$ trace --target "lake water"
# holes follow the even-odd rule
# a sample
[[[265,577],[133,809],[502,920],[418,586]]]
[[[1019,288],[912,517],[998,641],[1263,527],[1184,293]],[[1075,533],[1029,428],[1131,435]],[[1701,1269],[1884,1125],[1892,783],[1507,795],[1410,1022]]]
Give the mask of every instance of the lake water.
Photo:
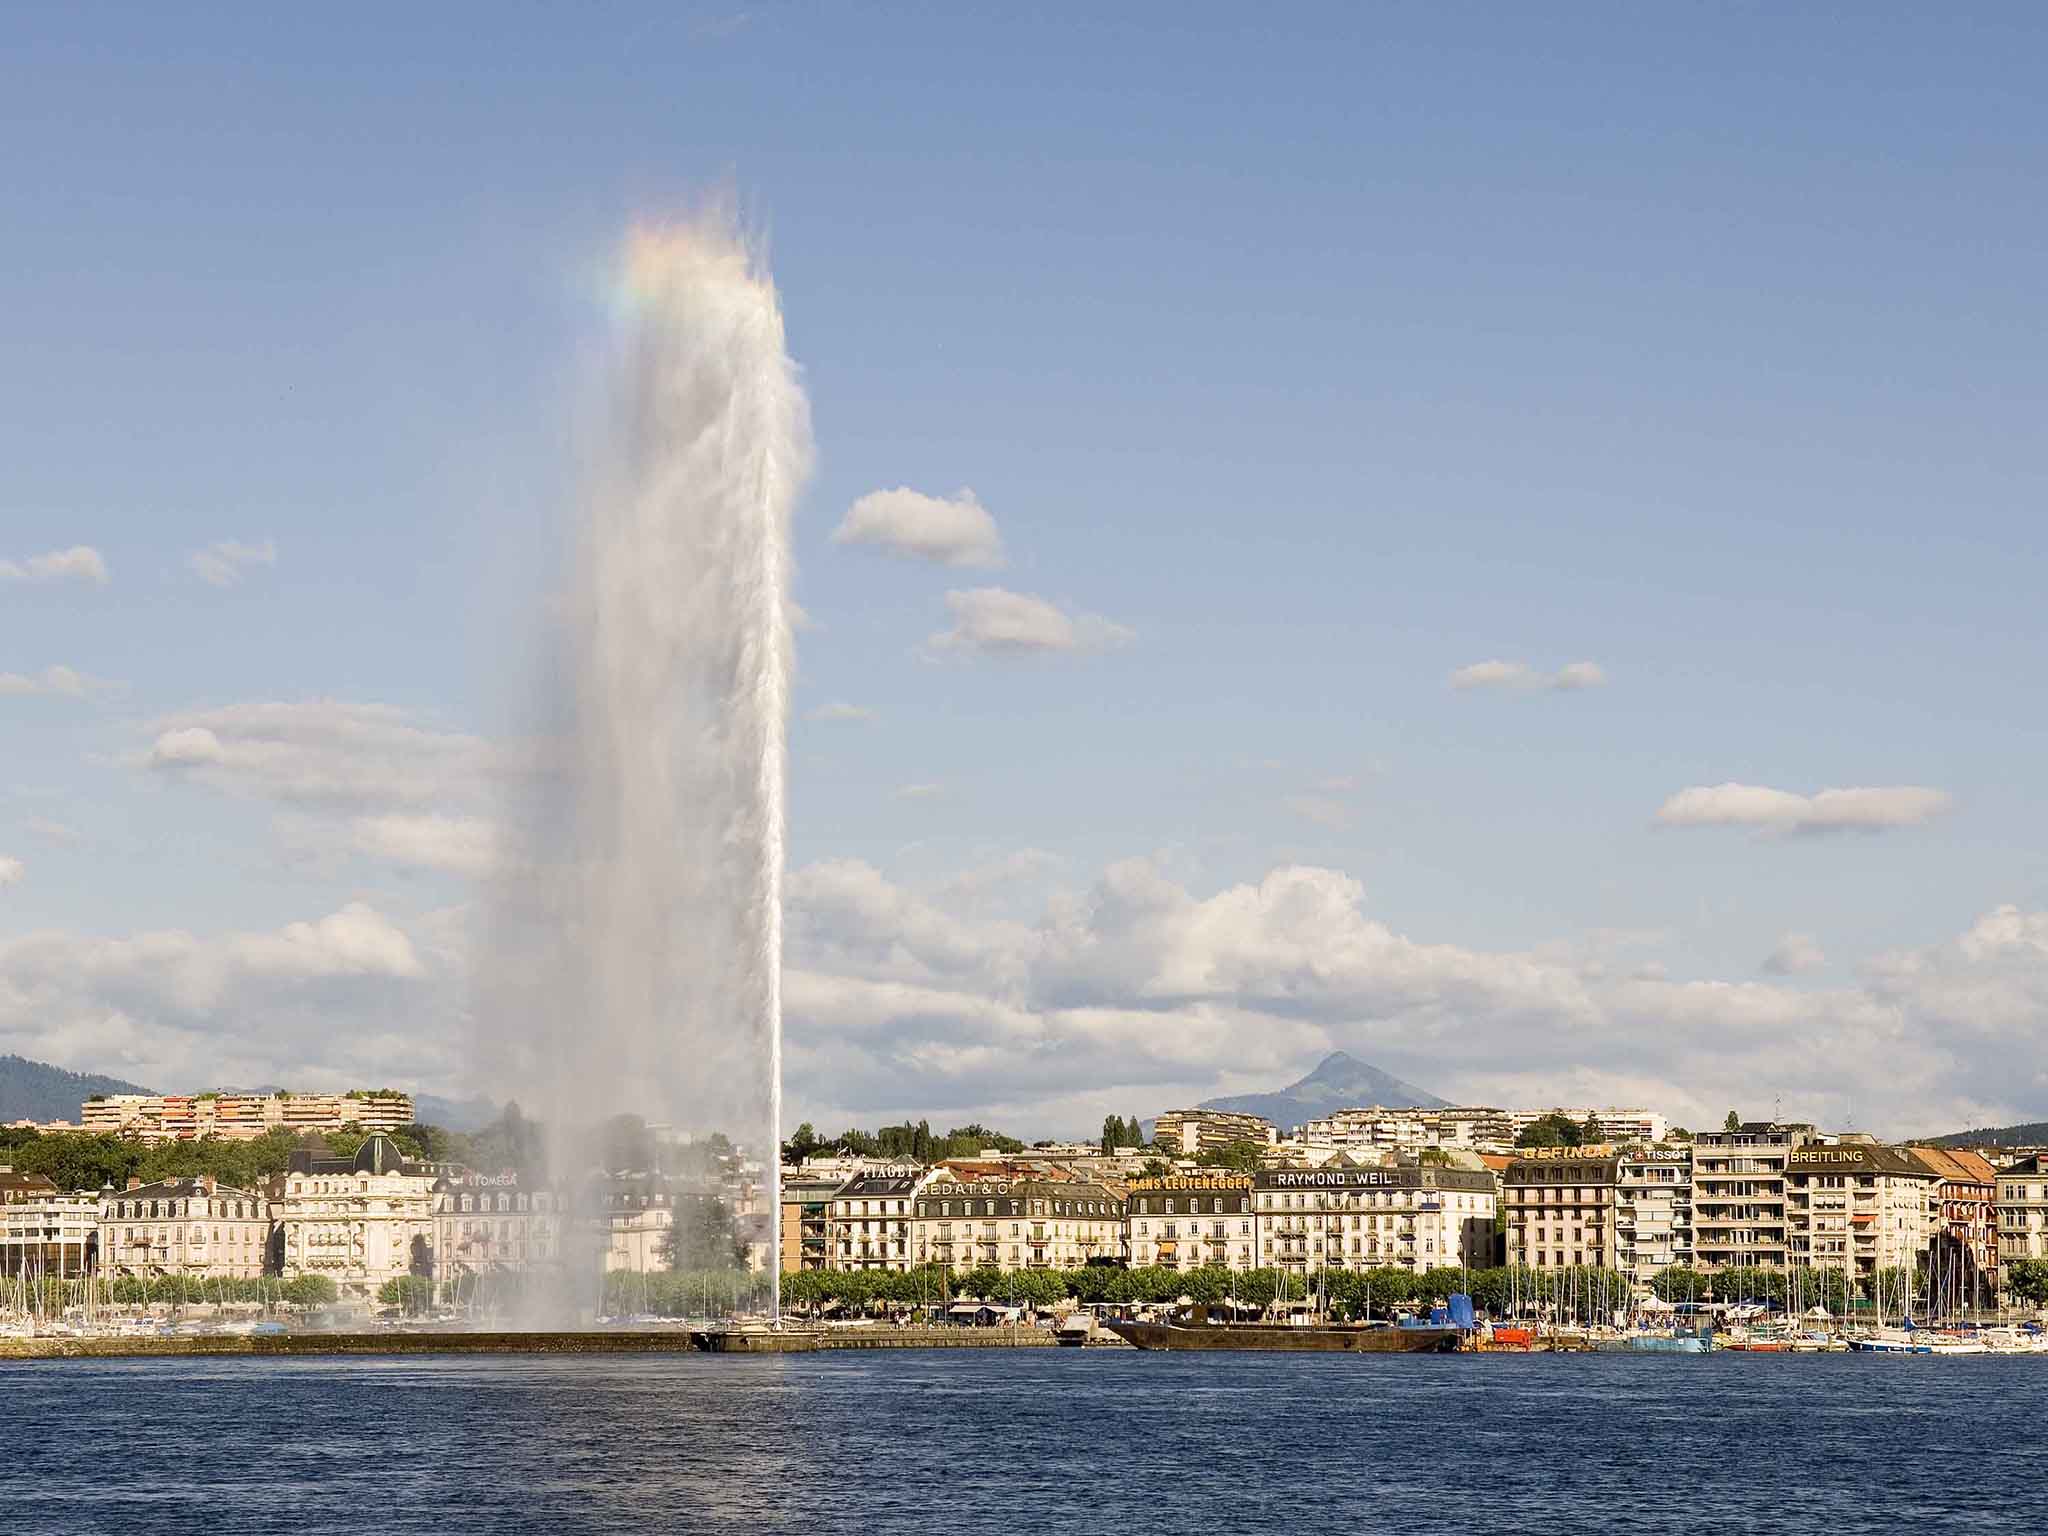
[[[1117,1350],[956,1350],[769,1357],[462,1357],[323,1360],[50,1361],[0,1364],[0,1404],[11,1442],[0,1454],[0,1531],[262,1533],[550,1532],[1077,1533],[1152,1536],[1179,1531],[1793,1533],[2024,1531],[2048,1524],[2048,1456],[2041,1437],[2048,1359],[1845,1357],[1159,1355]]]

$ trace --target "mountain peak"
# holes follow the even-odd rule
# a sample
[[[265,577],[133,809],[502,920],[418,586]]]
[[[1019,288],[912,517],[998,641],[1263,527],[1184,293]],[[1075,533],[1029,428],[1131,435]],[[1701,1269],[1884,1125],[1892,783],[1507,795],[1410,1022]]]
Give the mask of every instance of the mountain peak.
[[[1366,1106],[1442,1108],[1447,1102],[1341,1050],[1328,1053],[1308,1075],[1278,1091],[1228,1096],[1205,1101],[1198,1107],[1258,1114],[1274,1122],[1284,1130],[1342,1109]]]

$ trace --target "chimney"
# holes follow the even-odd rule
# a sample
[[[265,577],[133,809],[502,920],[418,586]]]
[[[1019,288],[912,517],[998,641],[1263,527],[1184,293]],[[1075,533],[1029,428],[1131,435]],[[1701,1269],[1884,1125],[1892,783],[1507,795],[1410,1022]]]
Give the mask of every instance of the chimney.
[[[139,1177],[131,1175],[126,1181],[125,1186],[125,1190],[133,1190],[141,1187],[142,1182]]]
[[[217,1185],[216,1177],[211,1174],[205,1174],[200,1177],[199,1183],[202,1189],[209,1195],[215,1192]]]

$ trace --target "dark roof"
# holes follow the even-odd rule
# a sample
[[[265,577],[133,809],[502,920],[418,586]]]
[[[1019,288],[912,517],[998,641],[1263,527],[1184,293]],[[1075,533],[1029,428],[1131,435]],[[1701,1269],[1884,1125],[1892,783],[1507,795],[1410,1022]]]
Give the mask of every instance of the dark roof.
[[[850,1180],[834,1198],[856,1197],[861,1198],[907,1196],[916,1191],[920,1175],[863,1175]]]
[[[400,1173],[424,1177],[439,1171],[443,1165],[409,1161],[394,1141],[381,1132],[366,1138],[352,1157],[335,1157],[325,1142],[294,1148],[289,1156],[287,1172],[326,1175],[356,1173],[383,1174]]]
[[[257,1199],[257,1192],[219,1183],[209,1192],[196,1175],[161,1180],[127,1189],[112,1190],[112,1198],[119,1200],[154,1199],[180,1199],[200,1196]]]

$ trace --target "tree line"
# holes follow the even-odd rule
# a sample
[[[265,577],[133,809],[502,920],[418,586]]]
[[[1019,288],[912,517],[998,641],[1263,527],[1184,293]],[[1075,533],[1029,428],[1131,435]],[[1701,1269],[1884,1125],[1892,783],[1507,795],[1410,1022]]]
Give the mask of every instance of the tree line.
[[[884,1126],[873,1132],[851,1127],[832,1138],[822,1138],[810,1122],[802,1123],[782,1145],[782,1160],[794,1164],[812,1156],[835,1155],[897,1160],[928,1165],[943,1160],[969,1158],[989,1149],[1015,1154],[1027,1149],[1022,1141],[974,1123],[941,1133],[934,1132],[928,1120]]]

